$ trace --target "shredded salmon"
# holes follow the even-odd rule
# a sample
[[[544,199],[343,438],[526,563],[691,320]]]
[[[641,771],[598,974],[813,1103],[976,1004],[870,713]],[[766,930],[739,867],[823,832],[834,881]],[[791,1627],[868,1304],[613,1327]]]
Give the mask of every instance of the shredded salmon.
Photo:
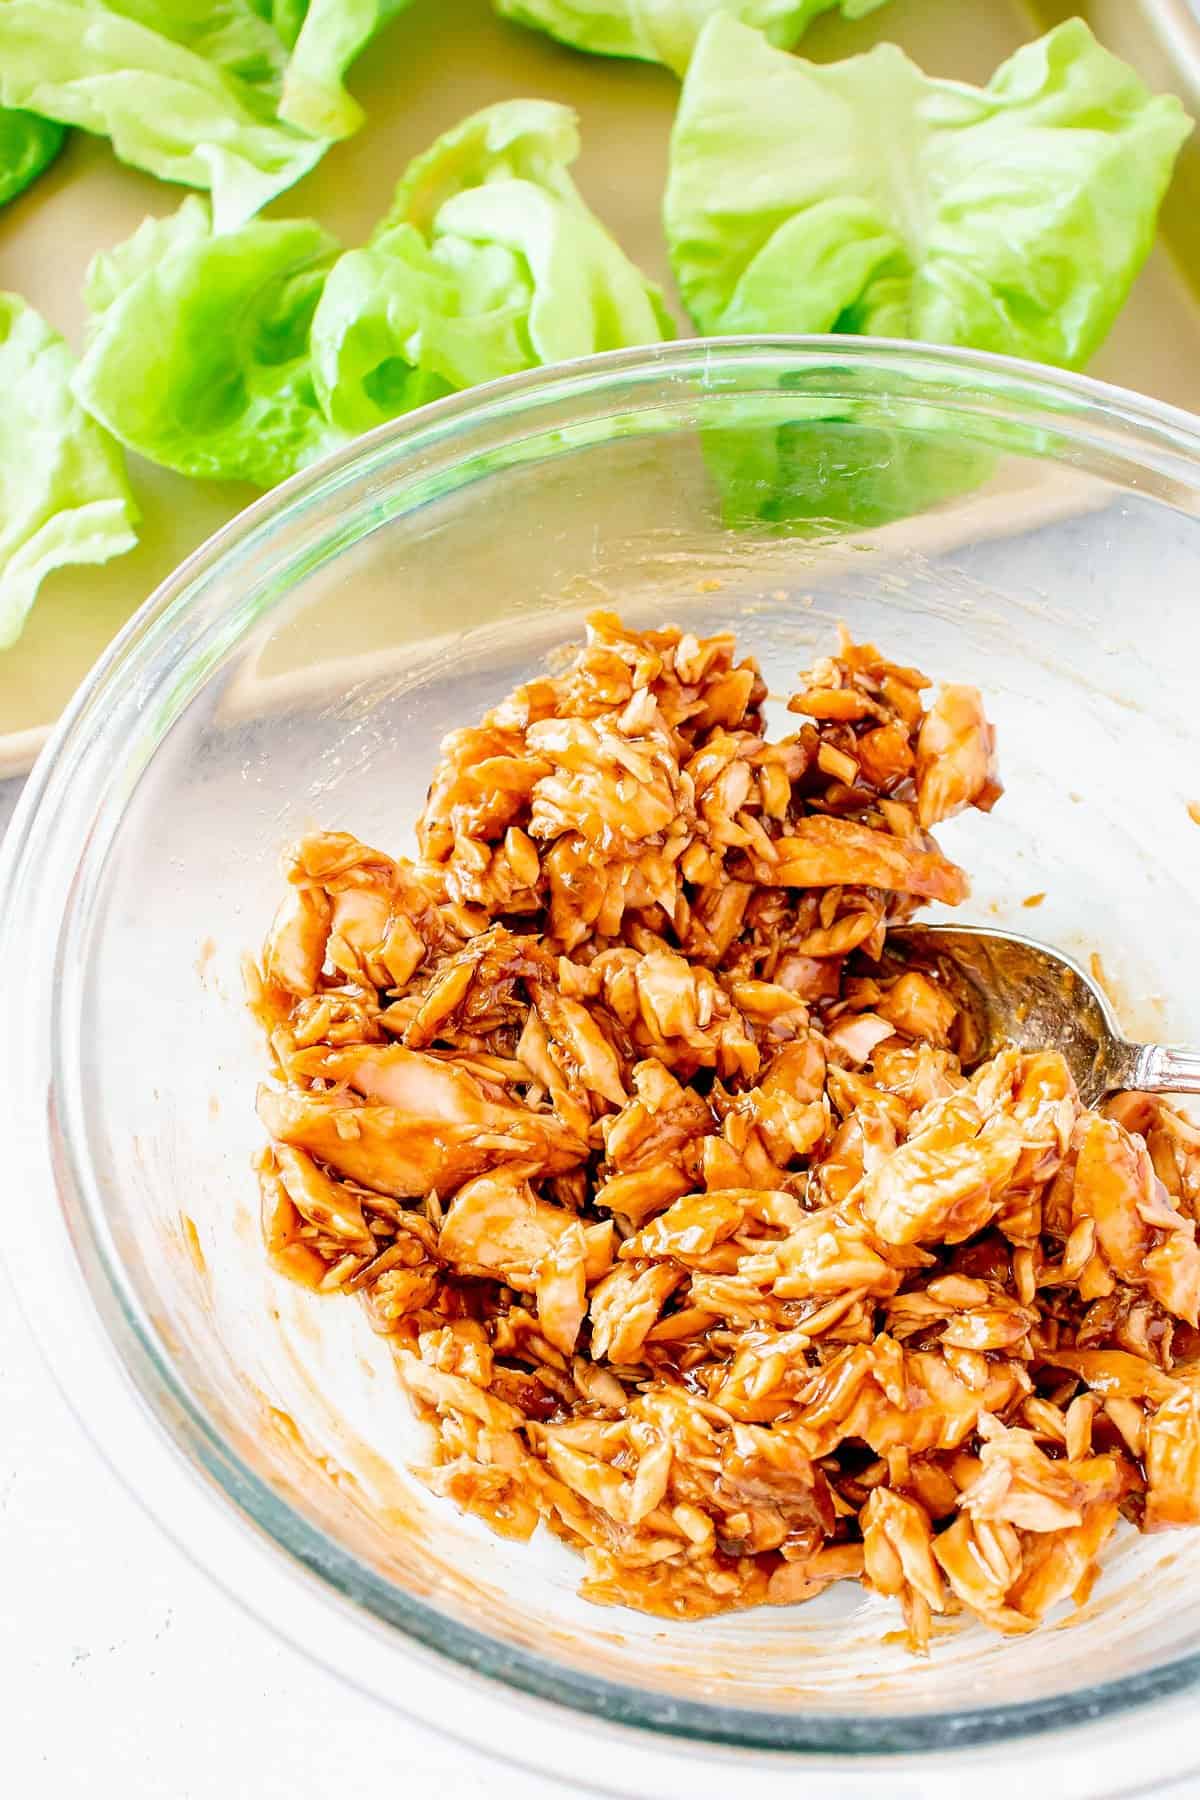
[[[967,1611],[1001,1632],[1020,1633],[1091,1588],[1099,1555],[1121,1516],[1145,1531],[1200,1522],[1200,1130],[1158,1098],[1128,1093],[1089,1113],[1053,1047],[974,1062],[970,1024],[936,980],[890,962],[886,934],[925,900],[960,903],[968,880],[928,834],[940,820],[999,798],[993,731],[974,688],[944,687],[849,640],[803,676],[788,706],[798,730],[767,739],[762,675],[729,636],[631,630],[602,613],[564,673],[536,678],[444,743],[417,829],[418,859],[399,860],[336,831],[309,835],[285,856],[286,893],[248,986],[273,1062],[258,1108],[270,1141],[259,1159],[265,1245],[275,1267],[316,1289],[360,1296],[430,1434],[428,1483],[511,1538],[546,1526],[583,1553],[587,1597],[678,1618],[810,1599],[837,1581],[857,1581],[897,1602],[918,1651],[941,1616]]]

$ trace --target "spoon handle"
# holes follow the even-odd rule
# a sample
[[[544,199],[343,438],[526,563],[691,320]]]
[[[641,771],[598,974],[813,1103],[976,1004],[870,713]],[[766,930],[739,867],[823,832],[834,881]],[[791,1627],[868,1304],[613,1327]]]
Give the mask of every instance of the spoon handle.
[[[1142,1091],[1168,1093],[1200,1094],[1200,1054],[1158,1045],[1145,1045],[1139,1047],[1134,1078],[1130,1085]]]

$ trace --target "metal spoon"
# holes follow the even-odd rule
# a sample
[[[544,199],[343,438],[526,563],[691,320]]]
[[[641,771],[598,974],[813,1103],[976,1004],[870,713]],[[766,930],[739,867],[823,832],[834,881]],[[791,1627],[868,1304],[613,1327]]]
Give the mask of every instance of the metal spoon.
[[[912,925],[888,930],[887,953],[907,965],[928,970],[967,1004],[979,1037],[978,1054],[981,1060],[1007,1043],[1022,1049],[1059,1049],[1070,1068],[1084,1105],[1093,1106],[1111,1092],[1126,1089],[1165,1093],[1200,1093],[1200,1054],[1153,1044],[1135,1044],[1123,1037],[1109,1002],[1089,975],[1072,959],[1024,936],[973,926]]]

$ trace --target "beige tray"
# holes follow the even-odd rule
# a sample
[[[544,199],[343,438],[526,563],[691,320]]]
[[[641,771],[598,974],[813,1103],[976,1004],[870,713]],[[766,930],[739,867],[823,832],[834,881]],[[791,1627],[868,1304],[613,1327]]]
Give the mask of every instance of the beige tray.
[[[581,114],[584,148],[578,171],[582,190],[637,262],[671,288],[658,218],[677,83],[661,69],[580,55],[496,19],[487,0],[417,0],[360,63],[353,83],[369,122],[273,210],[314,214],[350,244],[362,240],[387,203],[394,180],[407,159],[463,115],[499,98],[531,95],[565,100]],[[101,570],[66,570],[48,580],[20,643],[0,658],[0,781],[25,772],[55,717],[111,636],[173,566],[254,496],[247,487],[189,482],[134,460],[132,470],[145,517],[138,550]],[[818,21],[805,40],[806,53],[825,61],[866,48],[883,34],[899,42],[930,72],[981,82],[1023,40],[1073,12],[1084,13],[1104,42],[1131,61],[1152,85],[1176,91],[1200,116],[1200,17],[1189,0],[1100,0],[1062,5],[1052,0],[894,0],[884,11],[855,25],[831,16]],[[167,213],[183,195],[117,164],[104,143],[77,134],[58,164],[27,195],[0,213],[0,287],[20,291],[77,343],[82,323],[81,277],[91,254],[131,233],[146,212]],[[1160,241],[1092,373],[1200,412],[1200,141],[1186,146],[1164,216]]]

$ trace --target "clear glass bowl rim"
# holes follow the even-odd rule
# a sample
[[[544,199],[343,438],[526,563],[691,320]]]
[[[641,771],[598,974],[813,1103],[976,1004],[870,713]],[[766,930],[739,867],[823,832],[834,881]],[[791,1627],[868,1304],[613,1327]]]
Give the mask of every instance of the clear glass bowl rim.
[[[159,586],[88,676],[44,749],[14,815],[0,858],[0,966],[16,972],[10,1019],[33,1020],[29,1037],[0,1033],[0,1094],[27,1147],[26,1172],[43,1190],[52,1181],[58,1205],[32,1205],[40,1221],[27,1248],[3,1252],[28,1321],[71,1406],[118,1475],[177,1543],[181,1535],[96,1437],[73,1392],[82,1360],[67,1374],[62,1339],[25,1279],[39,1253],[72,1273],[75,1301],[92,1315],[80,1328],[94,1350],[98,1331],[126,1381],[106,1383],[112,1405],[124,1404],[131,1431],[168,1437],[195,1482],[208,1478],[256,1530],[254,1560],[278,1550],[357,1609],[360,1624],[393,1626],[408,1642],[493,1683],[598,1720],[703,1745],[804,1753],[813,1759],[910,1756],[1049,1733],[1182,1694],[1200,1683],[1200,1654],[1028,1706],[990,1706],[890,1720],[875,1714],[819,1716],[741,1709],[663,1696],[578,1673],[534,1653],[505,1646],[380,1580],[283,1501],[217,1434],[173,1371],[170,1354],[132,1296],[105,1226],[101,1197],[77,1127],[61,980],[69,923],[94,887],[119,801],[109,785],[128,694],[149,705],[178,662],[190,656],[199,687],[212,656],[244,634],[248,617],[205,617],[204,592],[253,553],[286,555],[289,533],[335,495],[342,520],[367,505],[372,484],[427,455],[449,454],[457,467],[497,428],[512,442],[540,414],[592,418],[608,396],[644,390],[647,407],[714,390],[778,394],[765,380],[798,368],[879,376],[909,397],[1047,430],[1088,454],[1102,448],[1193,491],[1200,512],[1200,418],[1105,384],[1013,359],[888,340],[782,337],[696,340],[604,355],[511,378],[443,401],[377,430],[265,496],[208,541]],[[237,1596],[287,1635],[297,1634],[251,1593]],[[211,1556],[185,1542],[185,1551],[223,1585],[229,1585]],[[340,1667],[309,1640],[300,1647]]]

